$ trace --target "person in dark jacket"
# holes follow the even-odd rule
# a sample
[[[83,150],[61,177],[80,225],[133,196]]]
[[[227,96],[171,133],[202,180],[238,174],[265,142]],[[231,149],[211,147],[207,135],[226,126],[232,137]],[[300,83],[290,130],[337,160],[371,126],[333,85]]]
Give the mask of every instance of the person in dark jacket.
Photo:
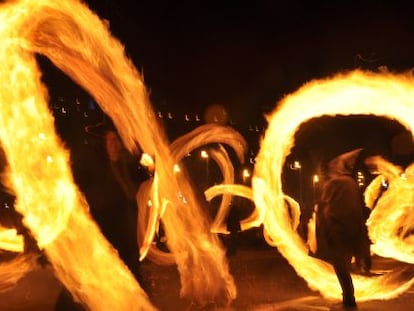
[[[141,154],[133,154],[128,151],[123,144],[118,132],[113,128],[109,128],[104,132],[105,148],[112,180],[118,185],[111,184],[110,188],[115,192],[114,189],[118,187],[118,206],[122,204],[123,216],[122,222],[123,224],[123,241],[119,250],[121,256],[140,283],[143,282],[139,266],[139,248],[137,238],[137,206],[136,195],[140,184],[149,177],[144,168],[140,166],[139,161]]]
[[[357,171],[364,169],[364,161],[366,158],[366,153],[361,149],[356,149],[349,152],[339,155],[328,163],[325,182],[322,189],[321,198],[316,214],[316,235],[317,247],[315,256],[332,264],[342,289],[344,307],[351,308],[356,307],[353,283],[351,276],[351,264],[353,256],[359,260],[367,263],[369,269],[370,262],[369,253],[370,243],[366,226],[366,215],[364,209],[365,205],[363,200],[362,191],[355,177]]]

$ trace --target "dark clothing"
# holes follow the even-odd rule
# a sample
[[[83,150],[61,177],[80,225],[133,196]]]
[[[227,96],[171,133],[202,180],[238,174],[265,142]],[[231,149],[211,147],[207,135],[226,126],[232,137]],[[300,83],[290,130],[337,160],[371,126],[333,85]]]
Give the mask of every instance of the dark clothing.
[[[339,176],[328,181],[324,187],[322,195],[322,201],[318,206],[316,221],[317,247],[316,255],[321,258],[331,262],[338,258],[346,257],[359,256],[366,244],[366,238],[365,219],[363,211],[363,203],[358,186],[351,176]]]
[[[91,207],[91,213],[98,224],[104,235],[108,240],[118,251],[121,258],[127,265],[133,274],[139,279],[138,264],[139,255],[138,254],[138,247],[136,241],[136,204],[126,196],[109,163],[102,165],[100,174],[101,179],[94,189],[89,188],[95,192],[90,191],[87,195],[89,203]]]
[[[81,190],[84,193],[90,207],[90,212],[106,239],[117,249],[120,257],[139,281],[139,264],[138,247],[136,242],[136,204],[131,198],[131,190],[127,196],[124,186],[118,177],[120,171],[125,172],[132,172],[133,168],[129,167],[128,168],[117,169],[119,164],[112,163],[108,157],[102,142],[96,143],[95,149],[90,149],[90,154],[82,161],[74,162],[75,179]],[[138,159],[134,162],[136,169],[138,166]]]
[[[227,220],[226,227],[229,232],[229,234],[226,240],[227,242],[227,254],[230,256],[235,255],[238,245],[238,235],[241,230],[240,217],[240,206],[236,205],[239,201],[235,199],[234,199],[228,215]]]
[[[107,207],[117,211],[121,217],[120,221],[121,227],[119,230],[122,236],[122,241],[119,245],[119,249],[120,255],[136,278],[142,284],[142,278],[140,274],[139,261],[139,249],[137,235],[137,216],[138,214],[136,196],[139,186],[144,180],[148,178],[148,174],[146,170],[140,166],[139,161],[140,155],[132,154],[126,150],[117,135],[120,148],[109,150],[107,145],[108,162],[109,169],[108,173],[107,194],[112,193],[113,202],[106,202]],[[111,143],[116,144],[116,142]]]
[[[137,218],[138,214],[136,196],[140,183],[144,181],[147,177],[146,173],[139,165],[139,157],[131,154],[125,149],[123,149],[120,154],[119,161],[110,161],[110,165],[112,174],[123,194],[123,199],[125,203],[125,218],[126,222],[124,225],[127,237],[126,244],[126,249],[125,260],[132,271],[139,279],[139,249],[137,235]]]
[[[316,214],[316,235],[317,247],[315,256],[332,264],[341,286],[343,293],[343,301],[345,306],[355,306],[354,290],[350,271],[352,257],[361,258],[365,256],[369,256],[369,240],[365,223],[366,217],[364,210],[364,203],[361,191],[354,177],[355,170],[357,167],[361,149],[357,149],[339,156],[329,163],[327,180],[323,187],[320,202]]]

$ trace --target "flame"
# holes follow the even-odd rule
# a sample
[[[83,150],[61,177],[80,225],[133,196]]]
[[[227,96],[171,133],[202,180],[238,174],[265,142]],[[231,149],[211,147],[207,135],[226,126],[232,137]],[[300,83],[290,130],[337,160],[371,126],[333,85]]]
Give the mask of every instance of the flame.
[[[23,251],[23,240],[22,236],[17,233],[16,229],[12,229],[4,228],[0,226],[0,249],[18,253]]]
[[[92,310],[150,310],[155,309],[112,247],[104,238],[90,216],[86,201],[75,185],[69,166],[69,154],[54,131],[53,119],[47,107],[47,90],[42,84],[34,53],[43,54],[94,97],[106,114],[112,118],[126,147],[134,153],[139,148],[155,158],[154,181],[147,182],[143,197],[148,198],[150,192],[157,204],[148,227],[146,242],[150,240],[158,219],[162,217],[170,249],[179,270],[182,284],[181,294],[201,304],[222,299],[227,302],[235,298],[236,292],[233,279],[229,273],[224,251],[216,235],[211,233],[209,224],[186,175],[174,173],[174,168],[185,149],[181,141],[170,146],[163,130],[153,113],[145,87],[140,75],[125,55],[123,46],[111,36],[106,24],[80,2],[73,0],[22,0],[2,4],[0,8],[1,67],[0,76],[2,83],[0,121],[0,138],[9,163],[9,171],[4,181],[17,195],[16,209],[24,215],[24,222],[33,232],[41,248],[45,249],[57,275],[74,296]],[[357,71],[346,75],[338,75],[332,79],[311,82],[297,92],[285,98],[273,114],[268,116],[269,126],[258,156],[252,181],[253,191],[226,186],[221,193],[239,192],[254,199],[257,209],[245,224],[263,223],[268,240],[275,245],[313,289],[319,290],[325,297],[340,298],[339,285],[329,265],[307,255],[307,246],[296,233],[297,205],[288,200],[294,212],[291,219],[281,185],[281,170],[294,142],[294,134],[300,124],[312,118],[327,115],[371,114],[396,119],[412,132],[414,83],[411,75],[375,74]],[[354,277],[357,299],[384,299],[396,296],[411,286],[413,280],[401,280],[403,271],[395,270],[383,276],[374,278]],[[389,201],[383,196],[379,211],[395,203],[394,198],[407,184],[406,193],[412,193],[410,186],[412,180],[410,167],[403,181],[401,176],[393,181],[393,199]],[[17,261],[12,262],[22,267],[16,275],[16,280],[32,265]],[[228,161],[223,151],[216,153],[216,161],[223,164]],[[403,209],[396,219],[400,222],[410,208],[404,201]],[[225,180],[231,181],[234,176],[223,166]],[[21,240],[12,237],[12,247],[21,248]],[[207,140],[198,133],[191,142],[192,146],[199,144],[197,139]],[[220,142],[233,142],[233,135],[220,137]],[[223,199],[223,211],[228,205],[228,199]],[[394,238],[391,234],[386,240]]]
[[[219,184],[211,187],[205,191],[206,200],[211,201],[215,197],[221,194],[230,194],[236,196],[242,197],[253,201],[253,196],[252,189],[248,187],[243,185],[225,184]],[[262,224],[262,220],[260,219],[256,209],[253,209],[252,213],[244,219],[240,220],[240,227],[241,231],[244,231],[254,227],[258,227]],[[212,230],[223,233],[227,234],[228,230],[224,230],[224,224],[223,224],[225,216],[229,213],[229,204],[222,204],[214,222],[215,226],[213,224]]]
[[[370,162],[376,166],[380,175],[367,188],[365,196],[369,204],[375,197],[377,202],[367,222],[372,243],[372,251],[381,256],[391,258],[408,263],[414,263],[414,242],[412,234],[414,223],[413,212],[414,186],[413,165],[411,165],[403,172],[401,168],[381,158],[374,158]],[[380,191],[384,180],[386,180],[388,185],[387,190]]]
[[[205,124],[178,138],[171,144],[172,156],[176,163],[180,162],[185,155],[202,146],[214,143],[219,143],[217,150],[211,148],[210,155],[217,163],[224,177],[224,184],[234,184],[234,169],[226,150],[221,143],[225,143],[233,149],[241,162],[243,163],[247,144],[243,137],[236,131],[232,128],[213,124]],[[141,185],[138,195],[139,217],[138,239],[142,246],[140,251],[141,255],[141,260],[146,256],[153,261],[165,265],[169,265],[175,262],[174,258],[169,254],[159,250],[152,245],[152,241],[162,219],[162,215],[165,208],[160,208],[161,203],[164,207],[170,204],[159,197],[159,185],[158,180],[155,175],[153,181]],[[223,224],[229,206],[231,202],[231,197],[228,193],[223,196],[218,215],[212,225],[212,232],[216,233],[220,232],[227,233]],[[174,165],[173,171],[177,174],[185,175],[186,173],[181,166],[178,172],[174,169],[178,166]],[[187,198],[181,194],[179,196],[183,203],[187,205]],[[142,160],[145,163],[153,163],[148,160]],[[148,202],[150,202],[151,208],[148,207]]]
[[[24,222],[33,232],[40,246],[45,249],[57,275],[74,296],[92,310],[123,310],[154,309],[147,297],[118,257],[117,253],[103,237],[90,215],[86,201],[73,182],[69,164],[69,155],[54,131],[53,119],[47,107],[48,94],[40,79],[41,75],[33,53],[41,53],[93,96],[104,112],[112,118],[126,147],[134,153],[139,147],[155,158],[155,168],[159,181],[159,196],[168,202],[170,208],[166,208],[163,219],[169,247],[175,257],[182,284],[181,295],[203,304],[212,300],[228,302],[236,296],[234,282],[229,272],[224,251],[217,237],[211,233],[203,212],[188,180],[173,172],[174,161],[165,134],[153,112],[143,81],[132,63],[125,55],[123,46],[111,36],[106,23],[102,21],[81,2],[73,0],[22,0],[2,4],[0,12],[1,64],[0,76],[2,81],[0,121],[0,138],[10,165],[8,177],[5,181],[17,196],[16,209],[24,215]],[[185,204],[178,196],[180,192],[187,199]]]
[[[295,93],[284,98],[272,114],[267,116],[269,124],[257,158],[252,181],[254,199],[259,213],[264,222],[264,229],[281,253],[290,263],[299,275],[306,280],[310,288],[317,290],[325,297],[337,299],[341,298],[341,289],[331,266],[317,259],[308,256],[308,247],[293,228],[289,220],[289,216],[284,205],[284,197],[281,180],[282,167],[294,144],[294,136],[300,124],[316,117],[357,114],[379,116],[397,120],[412,132],[414,125],[414,78],[409,74],[398,74],[384,73],[378,74],[359,71],[354,71],[349,73],[337,75],[330,79],[313,81],[306,84]],[[412,285],[413,279],[408,276],[403,277],[401,270],[394,270],[385,275],[371,278],[353,275],[356,296],[358,300],[379,299],[387,299],[402,293]],[[400,185],[396,185],[394,196],[402,190]],[[392,205],[396,209],[401,207]],[[406,184],[410,184],[409,178]],[[407,188],[407,193],[411,193]]]

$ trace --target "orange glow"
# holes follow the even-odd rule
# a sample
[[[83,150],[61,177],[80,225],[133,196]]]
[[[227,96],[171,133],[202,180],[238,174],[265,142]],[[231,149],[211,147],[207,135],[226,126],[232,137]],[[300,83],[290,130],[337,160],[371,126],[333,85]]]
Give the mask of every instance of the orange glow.
[[[142,246],[140,251],[141,255],[141,260],[147,256],[156,263],[166,265],[173,264],[175,260],[172,254],[166,253],[157,249],[152,243],[160,222],[164,222],[163,215],[165,211],[173,207],[169,201],[164,198],[160,197],[157,175],[155,175],[153,180],[143,184],[140,188],[137,199],[139,207],[139,218],[138,239]],[[185,156],[195,149],[208,144],[217,143],[224,143],[231,147],[236,153],[240,161],[244,162],[244,155],[247,145],[243,137],[236,131],[232,128],[213,124],[207,124],[201,126],[186,134],[178,138],[171,144],[172,156],[176,164]],[[210,148],[209,151],[200,152],[200,157],[211,157],[218,165],[223,175],[223,183],[230,185],[234,183],[234,170],[227,152],[223,146],[219,145],[217,149]],[[228,208],[231,202],[231,196],[228,194],[224,194],[220,206],[219,211],[213,223],[208,225],[212,227],[211,231],[215,233],[228,233],[223,224]],[[177,192],[177,196],[184,205],[188,204],[187,197],[181,192]],[[182,170],[180,165],[180,171],[178,175],[182,177],[186,177],[186,172]],[[177,227],[175,234],[181,234]],[[152,206],[148,209],[148,202]]]
[[[123,46],[111,36],[107,25],[78,0],[21,0],[2,4],[0,8],[0,37],[2,44],[0,51],[0,80],[2,84],[0,95],[0,139],[10,165],[3,181],[17,194],[16,209],[24,215],[24,222],[31,230],[48,257],[57,276],[78,300],[92,310],[154,310],[153,306],[119,257],[116,250],[105,239],[90,215],[87,202],[74,183],[69,163],[69,153],[55,133],[53,119],[47,105],[48,95],[33,53],[42,54],[93,96],[103,110],[114,122],[126,147],[133,153],[140,149],[151,157],[147,159],[155,177],[143,184],[137,195],[141,220],[146,220],[138,233],[142,246],[139,256],[177,265],[181,280],[181,295],[202,305],[212,301],[229,302],[236,297],[236,288],[228,267],[224,250],[215,232],[224,232],[223,221],[230,204],[230,194],[254,199],[257,209],[241,223],[243,230],[264,224],[266,240],[277,248],[309,285],[327,298],[341,298],[340,287],[330,265],[308,256],[308,247],[296,232],[299,216],[299,204],[282,192],[281,177],[282,167],[294,144],[294,135],[300,124],[316,117],[357,114],[382,116],[397,120],[413,133],[414,78],[410,75],[374,74],[357,71],[331,79],[311,82],[292,95],[286,97],[268,118],[269,125],[256,161],[251,188],[234,184],[234,172],[224,147],[208,153],[223,172],[223,184],[206,190],[207,199],[223,193],[219,214],[211,226],[183,167],[178,174],[173,169],[181,159],[193,149],[211,143],[230,144],[242,163],[246,144],[243,138],[231,128],[211,124],[200,127],[170,144],[152,109],[147,92],[140,74],[125,55]],[[378,203],[369,221],[369,231],[375,243],[373,248],[377,253],[411,263],[411,240],[397,235],[408,232],[413,223],[412,196],[413,168],[409,166],[404,175],[388,175],[390,187]],[[360,300],[391,298],[405,291],[414,281],[405,279],[401,270],[395,270],[385,275],[371,278],[355,276],[356,297]],[[0,277],[13,273],[13,278],[1,278],[0,290],[10,287],[34,265],[32,257],[23,256],[0,267]],[[17,251],[22,250],[22,242],[15,232],[0,228],[0,245],[6,249]],[[154,250],[151,244],[160,220],[166,232],[169,254]],[[388,219],[386,226],[379,226],[383,219]],[[396,198],[405,196],[403,201]]]
[[[244,138],[236,131],[232,127],[221,126],[214,124],[207,124],[199,127],[186,135],[184,135],[173,142],[172,147],[177,161],[183,158],[189,152],[204,145],[215,143],[226,144],[232,148],[236,153],[240,162],[244,164],[244,154],[247,148],[247,144]],[[221,144],[216,148],[211,148],[207,151],[202,149],[201,156],[204,154],[216,162],[223,176],[222,184],[229,185],[234,184],[234,168],[226,150]],[[224,221],[231,203],[231,195],[224,192],[222,198],[218,212],[211,226],[211,231],[215,233],[229,233],[225,227]]]
[[[4,228],[0,226],[0,249],[9,251],[14,252],[22,252],[23,250],[23,240],[22,236],[18,235],[16,229],[12,229]]]
[[[216,236],[210,232],[209,225],[187,179],[173,172],[174,162],[166,136],[152,110],[146,89],[139,73],[125,54],[123,46],[111,36],[107,24],[101,20],[82,3],[75,0],[21,0],[3,4],[0,8],[0,37],[2,42],[0,79],[2,86],[0,97],[1,106],[0,117],[1,124],[0,137],[10,164],[10,171],[5,182],[15,191],[17,198],[16,209],[24,215],[24,222],[33,232],[40,246],[44,248],[56,274],[73,295],[91,310],[149,310],[154,309],[146,295],[120,260],[116,251],[104,238],[88,212],[89,207],[74,183],[69,164],[69,155],[54,131],[53,119],[47,105],[48,97],[47,90],[42,84],[34,53],[42,54],[88,92],[115,124],[126,147],[134,153],[139,148],[154,157],[159,196],[170,208],[164,208],[163,223],[168,239],[168,247],[174,255],[181,279],[181,295],[201,304],[212,301],[230,302],[236,295],[234,282],[229,272],[224,250]]]
[[[284,98],[273,113],[267,116],[269,123],[268,129],[262,142],[259,154],[257,158],[252,182],[254,199],[257,209],[264,224],[264,230],[274,244],[295,269],[298,274],[306,280],[310,288],[317,290],[326,298],[341,299],[341,289],[330,265],[308,256],[308,247],[293,228],[286,212],[281,180],[282,168],[294,144],[294,136],[300,124],[317,117],[354,114],[379,116],[397,120],[412,132],[414,125],[414,78],[409,74],[396,75],[389,73],[378,74],[356,71],[351,73],[338,75],[330,79],[313,81],[305,85],[296,92]],[[388,299],[402,293],[412,285],[413,280],[406,276],[408,280],[403,277],[399,269],[378,277],[371,277],[353,276],[357,300],[380,299]],[[403,190],[400,185],[396,184],[393,196]],[[396,206],[393,201],[389,208],[399,209],[401,205]],[[411,199],[413,191],[407,187],[407,193]],[[405,181],[408,187],[410,178]]]
[[[371,163],[375,165],[380,175],[371,184],[367,189],[365,197],[368,206],[372,205],[372,200],[380,195],[379,190],[383,185],[385,179],[388,185],[387,189],[383,192],[373,210],[368,221],[369,234],[373,244],[371,248],[378,255],[385,257],[393,258],[406,263],[414,263],[414,242],[412,232],[414,223],[413,208],[414,181],[413,176],[413,165],[410,165],[404,172],[401,168],[381,158],[372,158]]]
[[[52,54],[68,67],[73,59],[65,57],[74,46],[84,49],[85,54],[91,51],[91,47],[73,42],[82,29],[94,29],[95,33],[90,35],[102,38],[108,37],[107,31],[99,19],[78,2],[72,1],[21,1],[3,5],[0,12],[0,37],[3,45],[0,52],[1,66],[0,74],[2,86],[0,97],[1,106],[0,119],[2,126],[0,130],[0,138],[10,165],[4,182],[17,194],[16,209],[24,215],[24,222],[34,234],[40,247],[44,248],[57,276],[73,294],[76,299],[81,301],[92,310],[114,309],[136,310],[143,308],[151,310],[152,306],[130,272],[120,260],[116,251],[104,238],[89,214],[86,202],[74,183],[69,164],[69,155],[54,131],[54,122],[47,105],[48,96],[45,87],[41,84],[40,75],[33,52]],[[91,66],[85,65],[82,69],[73,64],[73,70],[82,71]],[[65,43],[71,46],[65,49]]]
[[[137,195],[140,216],[138,218],[139,222],[138,231],[138,241],[141,246],[140,253],[141,253],[140,260],[146,257],[159,264],[166,265],[170,265],[176,263],[173,254],[164,252],[156,248],[152,243],[163,217],[164,212],[171,203],[159,196],[159,186],[157,176],[155,174],[153,180],[142,184]],[[232,128],[213,124],[207,124],[198,127],[192,131],[176,139],[171,145],[172,155],[175,161],[178,162],[185,156],[195,149],[208,144],[215,143],[225,143],[234,149],[241,163],[244,161],[244,155],[247,145],[243,137],[236,131]],[[234,184],[234,169],[226,150],[221,144],[217,149],[202,150],[199,156],[203,159],[210,158],[217,163],[223,175],[223,184],[230,185]],[[231,202],[231,197],[229,193],[222,193],[223,197],[220,206],[219,211],[214,221],[211,225],[211,232],[218,233],[228,233],[223,223],[228,211],[228,207]],[[186,174],[178,164],[175,164],[173,168],[175,174]],[[177,195],[184,204],[188,204],[185,196],[180,191]],[[180,167],[180,169],[177,173],[176,167]]]
[[[232,195],[242,197],[253,201],[252,189],[243,185],[226,184],[222,184],[211,187],[205,191],[206,198],[209,202],[215,197],[222,194],[225,195],[231,194]],[[229,233],[227,229],[225,229],[224,220],[227,215],[229,211],[230,205],[228,204],[222,204],[217,214],[212,230],[216,232],[227,234]],[[255,208],[251,214],[247,218],[240,221],[241,228],[242,232],[251,228],[260,226],[262,224],[262,220],[260,218]]]
[[[177,257],[172,254],[164,252],[156,248],[152,242],[161,221],[165,227],[165,218],[171,210],[176,208],[172,202],[162,195],[157,173],[157,170],[154,178],[141,186],[138,193],[137,200],[139,207],[139,218],[138,239],[142,246],[140,251],[141,255],[141,261],[146,255],[150,259],[159,264],[167,265],[177,263]],[[195,149],[202,146],[213,143],[225,143],[233,148],[242,163],[244,159],[243,157],[246,147],[246,143],[243,137],[233,129],[229,127],[225,127],[214,124],[206,124],[180,137],[173,142],[170,147],[174,163],[172,171],[178,178],[186,178],[187,174],[181,165],[179,174],[174,172],[174,168],[181,159]],[[212,149],[203,153],[216,161],[222,171],[224,178],[224,183],[234,184],[234,171],[227,153],[224,148],[220,146],[217,151]],[[191,190],[192,197],[188,197],[182,189],[178,189],[174,198],[180,202],[185,209],[190,203],[189,198],[194,200],[197,196]],[[174,230],[166,234],[167,240],[167,246],[171,236],[183,239],[186,239],[188,235],[184,232],[180,231],[180,227],[174,227]],[[230,298],[235,298],[236,291],[231,275],[224,274],[229,291]],[[221,204],[223,211],[230,203],[230,195],[224,195]],[[202,247],[207,251],[210,246],[206,241],[201,241],[198,247]],[[224,272],[227,273],[227,265],[225,262],[222,267]],[[220,220],[216,220],[212,225],[215,229]],[[210,224],[205,216],[206,225],[210,228]],[[210,230],[216,233],[217,230]]]

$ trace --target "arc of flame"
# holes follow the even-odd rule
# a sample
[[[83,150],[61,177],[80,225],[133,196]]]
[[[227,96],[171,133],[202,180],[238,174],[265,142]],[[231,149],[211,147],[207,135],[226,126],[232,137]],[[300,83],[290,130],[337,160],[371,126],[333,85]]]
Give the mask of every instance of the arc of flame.
[[[73,294],[76,299],[83,302],[92,310],[118,309],[149,310],[154,309],[143,291],[121,261],[113,248],[104,238],[88,213],[87,203],[74,184],[70,169],[68,153],[55,133],[53,119],[48,109],[47,100],[47,92],[41,81],[40,72],[37,66],[33,51],[41,47],[53,53],[53,41],[39,42],[56,31],[67,35],[62,37],[56,36],[57,41],[67,39],[70,45],[71,26],[76,25],[78,30],[89,21],[96,24],[98,32],[104,30],[98,19],[79,2],[67,1],[17,1],[2,5],[0,12],[0,35],[2,46],[0,53],[1,65],[0,75],[2,86],[0,94],[0,120],[2,124],[0,131],[0,137],[9,165],[8,179],[3,180],[16,194],[16,210],[24,215],[24,222],[34,234],[40,247],[44,248],[57,276]],[[136,297],[140,297],[137,304]],[[59,57],[58,53],[53,57]]]
[[[10,164],[9,185],[16,192],[17,200],[16,209],[24,215],[24,222],[30,228],[50,259],[59,278],[76,298],[93,310],[149,310],[153,309],[145,294],[118,257],[116,252],[104,238],[88,213],[87,203],[74,184],[69,167],[69,156],[54,131],[53,120],[47,107],[47,91],[42,84],[34,53],[43,55],[92,95],[105,113],[111,117],[126,147],[134,153],[139,147],[155,157],[155,165],[160,185],[160,197],[165,198],[174,208],[167,208],[163,218],[166,231],[169,237],[169,247],[174,254],[182,282],[181,294],[201,304],[214,300],[231,301],[236,295],[234,282],[228,270],[225,253],[216,237],[210,233],[207,222],[187,180],[174,174],[172,170],[174,163],[165,134],[153,113],[143,81],[133,64],[125,55],[123,46],[111,36],[108,25],[102,21],[81,2],[74,0],[22,0],[3,3],[0,8],[1,69],[0,118],[1,123],[0,137]],[[183,193],[187,200],[186,205],[177,197],[177,193]]]
[[[284,207],[284,197],[281,180],[282,167],[294,144],[294,135],[300,124],[314,118],[323,116],[350,115],[354,114],[379,116],[397,120],[412,132],[414,125],[414,78],[408,74],[399,75],[388,73],[377,74],[359,71],[355,71],[347,74],[340,74],[330,79],[312,81],[282,100],[272,114],[266,116],[269,124],[257,158],[252,181],[254,199],[259,213],[264,221],[264,229],[282,254],[295,269],[297,273],[305,279],[311,288],[320,291],[323,296],[336,299],[341,298],[341,291],[337,280],[330,266],[308,255],[308,247],[294,230],[288,221],[288,216]],[[357,300],[378,299],[386,299],[400,294],[412,285],[414,279],[401,280],[401,271],[393,271],[384,276],[372,278],[353,276]]]
[[[116,253],[100,233],[87,211],[88,207],[82,195],[74,185],[69,166],[69,158],[54,130],[53,121],[47,108],[47,92],[42,83],[33,53],[43,54],[68,75],[92,94],[105,112],[112,117],[127,148],[134,153],[139,147],[156,158],[155,166],[160,182],[160,197],[166,198],[173,208],[165,209],[164,219],[170,247],[174,254],[182,282],[181,294],[202,303],[222,297],[227,301],[235,298],[234,283],[224,259],[224,252],[214,235],[210,234],[208,225],[187,180],[173,173],[174,160],[162,129],[154,117],[142,79],[130,61],[125,57],[122,45],[111,37],[106,25],[80,2],[60,0],[22,0],[3,4],[0,13],[0,37],[2,41],[0,78],[2,82],[0,121],[4,126],[0,129],[0,137],[10,165],[9,179],[5,180],[17,195],[16,209],[24,214],[24,220],[46,251],[59,277],[78,299],[84,302],[92,310],[115,309],[132,310],[153,308],[145,295],[119,260]],[[372,114],[396,119],[413,132],[413,80],[411,76],[386,74],[378,75],[355,72],[349,75],[340,75],[331,80],[311,82],[297,93],[287,97],[273,115],[269,117],[270,124],[258,156],[252,182],[254,199],[268,235],[301,276],[307,280],[311,287],[319,290],[327,297],[340,297],[338,285],[330,267],[306,255],[307,248],[294,231],[288,217],[280,180],[281,168],[293,144],[293,134],[300,123],[317,116],[344,114]],[[412,284],[412,280],[402,284],[397,278],[399,271],[373,279],[355,277],[357,299],[387,298],[399,294]],[[88,239],[80,239],[79,232],[87,232]],[[187,199],[185,203],[178,197],[179,192]],[[181,224],[183,230],[178,234],[174,233]],[[81,260],[83,254],[88,254],[88,260]],[[44,180],[49,180],[52,184],[45,186]]]
[[[394,165],[381,157],[370,158],[370,163],[376,167],[380,175],[367,187],[365,197],[368,206],[372,206],[374,200],[377,202],[367,222],[372,243],[371,249],[377,254],[383,257],[392,258],[404,262],[414,264],[414,243],[412,234],[412,230],[414,225],[413,212],[414,206],[413,202],[414,188],[414,183],[411,164],[404,172],[401,167]],[[387,189],[380,194],[383,180],[387,181],[388,185]]]
[[[253,194],[251,188],[243,185],[231,184],[219,184],[211,187],[205,191],[206,198],[209,202],[215,197],[222,194],[230,194],[236,196],[242,197],[249,200],[253,201]],[[260,219],[256,209],[253,209],[252,213],[247,217],[240,221],[241,230],[244,231],[254,227],[258,227],[264,222]],[[217,228],[224,221],[223,219],[228,212],[228,206],[224,205],[219,208],[224,210],[220,211],[220,216],[215,221],[217,224]],[[222,230],[222,233],[227,233],[227,231]]]
[[[220,144],[225,143],[231,147],[236,153],[241,163],[244,162],[244,156],[247,146],[245,139],[236,131],[230,127],[221,126],[216,124],[206,124],[200,126],[186,134],[179,137],[171,144],[172,155],[176,163],[179,163],[183,157],[195,149],[207,144],[219,143],[218,150],[211,150],[210,154],[217,163],[223,175],[225,184],[234,184],[234,168],[228,155],[226,149]],[[159,250],[151,244],[162,217],[160,210],[160,201],[156,179],[151,182],[141,185],[137,199],[140,214],[138,220],[140,224],[138,230],[138,239],[141,245],[141,259],[146,256],[153,261],[159,264],[166,265],[174,264],[175,260],[171,254]],[[223,197],[218,214],[212,225],[212,232],[224,231],[222,223],[231,200],[231,198],[228,194]],[[148,211],[147,203],[149,199],[151,202],[151,207]],[[186,174],[185,170],[180,170],[180,174]],[[164,202],[165,206],[170,204]]]

